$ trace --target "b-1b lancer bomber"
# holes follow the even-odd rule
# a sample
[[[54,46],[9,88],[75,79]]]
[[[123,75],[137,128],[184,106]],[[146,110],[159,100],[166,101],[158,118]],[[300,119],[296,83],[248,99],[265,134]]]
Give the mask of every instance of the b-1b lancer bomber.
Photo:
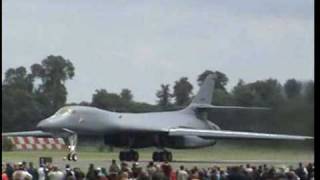
[[[215,77],[213,74],[207,76],[205,80],[202,84],[198,93],[193,99],[189,106],[181,110],[165,112],[137,113],[123,113],[107,111],[92,107],[80,106],[67,106],[60,109],[55,114],[48,118],[39,122],[37,126],[38,130],[34,131],[14,132],[1,134],[4,136],[43,136],[62,137],[67,139],[68,149],[69,152],[66,159],[75,161],[78,159],[76,149],[78,139],[78,135],[93,136],[103,136],[105,144],[117,147],[124,147],[127,149],[120,152],[119,157],[120,161],[139,161],[139,153],[133,149],[153,146],[158,149],[153,153],[152,157],[154,161],[172,161],[173,157],[172,153],[165,149],[165,147],[178,149],[187,148],[197,148],[215,145],[217,140],[224,139],[265,139],[302,140],[313,139],[313,137],[292,135],[257,133],[221,130],[218,126],[206,118],[207,111],[211,109],[238,109],[267,110],[269,108],[257,107],[219,106],[211,105],[214,87]]]

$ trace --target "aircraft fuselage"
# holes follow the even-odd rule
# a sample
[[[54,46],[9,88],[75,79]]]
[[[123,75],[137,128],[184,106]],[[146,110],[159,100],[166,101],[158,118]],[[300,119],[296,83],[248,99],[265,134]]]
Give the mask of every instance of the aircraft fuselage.
[[[198,119],[193,112],[190,112],[186,109],[177,111],[165,112],[139,113],[120,113],[107,111],[92,107],[74,106],[69,106],[61,109],[54,115],[42,121],[38,124],[38,128],[53,133],[60,134],[66,131],[71,131],[76,133],[79,135],[96,135],[104,136],[105,143],[121,147],[130,145],[130,147],[135,148],[161,145],[162,147],[179,148],[194,148],[208,146],[215,144],[215,140],[209,140],[194,136],[174,137],[170,137],[166,135],[168,129],[181,127],[185,128],[200,129],[212,129],[213,127],[208,124],[208,121]]]

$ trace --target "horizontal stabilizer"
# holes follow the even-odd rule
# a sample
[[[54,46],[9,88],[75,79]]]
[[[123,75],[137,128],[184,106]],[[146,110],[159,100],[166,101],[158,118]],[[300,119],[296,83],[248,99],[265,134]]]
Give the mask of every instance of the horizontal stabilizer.
[[[304,140],[313,139],[313,137],[307,136],[288,135],[280,134],[269,134],[263,133],[243,132],[236,131],[216,130],[206,130],[194,129],[180,128],[176,128],[174,129],[170,129],[169,131],[169,135],[172,136],[197,136],[206,138],[219,139],[255,139],[276,140]]]
[[[222,109],[239,110],[271,110],[271,108],[263,107],[250,107],[234,106],[218,106],[207,104],[191,104],[191,107],[195,109]]]
[[[41,130],[37,130],[35,131],[26,131],[16,132],[2,133],[2,136],[44,136],[44,137],[48,136],[52,136],[52,134],[47,132],[39,131]]]

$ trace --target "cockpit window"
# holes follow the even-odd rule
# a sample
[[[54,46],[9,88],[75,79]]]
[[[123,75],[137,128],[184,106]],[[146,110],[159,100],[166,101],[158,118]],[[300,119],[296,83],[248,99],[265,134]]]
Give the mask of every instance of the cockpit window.
[[[64,107],[62,108],[55,113],[55,115],[64,115],[62,116],[67,115],[68,115],[75,112],[74,111],[74,110],[68,107]]]

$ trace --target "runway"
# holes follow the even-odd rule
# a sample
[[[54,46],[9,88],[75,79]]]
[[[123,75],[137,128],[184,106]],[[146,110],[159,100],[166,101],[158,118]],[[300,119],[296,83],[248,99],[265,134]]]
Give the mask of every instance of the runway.
[[[174,161],[169,163],[176,169],[181,165],[183,165],[188,168],[196,166],[200,168],[207,168],[216,165],[221,167],[225,167],[235,165],[240,165],[251,164],[256,166],[266,164],[274,166],[291,165],[295,167],[300,162],[307,163],[314,162],[314,158],[313,151],[304,149],[292,150],[294,148],[278,149],[276,150],[267,148],[261,149],[249,147],[252,149],[246,148],[234,148],[226,145],[216,146],[215,149],[211,148],[206,148],[199,150],[171,150],[175,154]],[[35,166],[39,166],[39,157],[51,157],[53,161],[53,165],[57,165],[60,169],[64,169],[66,164],[70,164],[73,167],[78,167],[86,171],[91,163],[95,165],[95,167],[103,167],[107,168],[111,165],[111,160],[115,159],[119,165],[121,163],[118,159],[120,149],[116,149],[112,152],[101,152],[86,150],[84,149],[79,152],[79,160],[76,162],[63,160],[67,152],[63,151],[24,151],[2,152],[2,162],[8,162],[15,163],[23,161],[29,162],[33,162]],[[153,149],[143,149],[139,151],[140,157],[139,165],[144,168],[151,161],[152,157],[151,157]],[[131,167],[132,163],[127,162]]]

